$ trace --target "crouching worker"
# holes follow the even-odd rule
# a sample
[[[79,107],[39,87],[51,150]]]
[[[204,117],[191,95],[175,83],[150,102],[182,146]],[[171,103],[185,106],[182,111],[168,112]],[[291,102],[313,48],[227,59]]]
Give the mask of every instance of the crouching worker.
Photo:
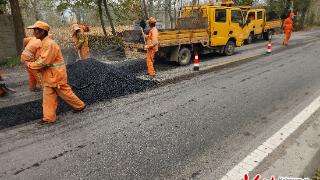
[[[27,37],[29,38],[24,38],[24,41],[23,41],[25,49],[23,51],[21,55],[21,62],[25,63],[26,62],[32,62],[36,61],[36,54],[39,49],[41,45],[41,40],[38,39],[34,37]],[[37,91],[41,89],[41,75],[39,70],[34,70],[27,67],[26,66],[26,70],[28,74],[29,78],[29,90],[32,91]]]
[[[71,29],[73,41],[76,49],[79,55],[80,60],[87,59],[90,57],[88,42],[88,37],[80,27],[78,24],[72,24]]]
[[[48,124],[52,123],[56,121],[56,111],[58,103],[58,96],[60,97],[71,106],[74,108],[75,112],[79,112],[85,109],[86,106],[84,102],[79,99],[73,92],[71,88],[67,83],[67,77],[66,66],[60,49],[58,45],[52,39],[48,37],[49,25],[46,23],[39,21],[37,21],[33,26],[29,26],[28,29],[32,29],[35,31],[33,33],[36,38],[41,40],[42,44],[39,50],[39,58],[34,62],[26,62],[26,66],[31,69],[40,70],[42,78],[43,92],[43,119],[38,124]]]

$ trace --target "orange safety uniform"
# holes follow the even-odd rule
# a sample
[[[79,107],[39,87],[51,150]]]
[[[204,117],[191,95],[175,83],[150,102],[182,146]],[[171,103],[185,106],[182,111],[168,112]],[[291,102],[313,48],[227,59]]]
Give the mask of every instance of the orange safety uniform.
[[[43,90],[43,121],[50,122],[56,121],[56,111],[58,103],[57,97],[59,96],[76,110],[81,110],[85,107],[85,103],[78,98],[73,92],[71,88],[67,83],[67,76],[66,67],[60,48],[50,37],[46,37],[42,40],[42,44],[39,50],[39,58],[34,62],[26,62],[27,66],[32,69],[40,70],[42,76]]]
[[[156,27],[153,27],[150,31],[148,35],[145,35],[145,40],[147,45],[146,46],[147,52],[147,56],[146,60],[148,71],[149,76],[155,76],[154,63],[154,56],[155,54],[158,50],[158,31]]]
[[[37,39],[34,37],[23,38],[25,39],[23,41],[25,49],[23,51],[21,55],[21,62],[25,63],[26,62],[32,62],[36,61],[36,54],[39,49],[41,45],[41,40]],[[40,70],[33,70],[27,67],[26,66],[26,70],[28,74],[29,78],[29,89],[32,91],[36,89],[37,85],[37,84],[41,86],[41,75],[39,71]]]
[[[82,28],[77,24],[73,24],[71,28],[72,32],[73,35],[72,35],[75,46],[79,54],[80,58],[81,59],[88,59],[90,56],[89,48],[88,37],[84,32]]]
[[[283,28],[285,35],[283,43],[284,45],[288,45],[288,43],[290,39],[293,29],[293,21],[292,19],[294,15],[295,17],[295,14],[294,13],[290,13],[290,17],[286,18],[283,23]]]

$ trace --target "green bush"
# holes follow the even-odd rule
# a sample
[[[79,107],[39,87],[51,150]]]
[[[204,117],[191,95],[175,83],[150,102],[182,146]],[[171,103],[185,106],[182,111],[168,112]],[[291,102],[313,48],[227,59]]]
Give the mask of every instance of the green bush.
[[[7,66],[12,67],[20,63],[20,57],[18,56],[13,56],[15,57],[11,57],[0,60],[0,66]]]
[[[320,169],[318,169],[315,173],[313,177],[312,176],[312,180],[320,180]]]

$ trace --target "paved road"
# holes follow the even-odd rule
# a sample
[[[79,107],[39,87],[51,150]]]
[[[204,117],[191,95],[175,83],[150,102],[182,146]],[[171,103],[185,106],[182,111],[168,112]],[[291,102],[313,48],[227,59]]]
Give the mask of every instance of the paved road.
[[[67,113],[61,116],[57,124],[47,127],[37,127],[32,123],[0,131],[0,179],[7,179],[181,179],[186,179],[210,177],[215,180],[221,177],[244,157],[262,141],[268,138],[317,95],[320,85],[319,41],[269,56],[234,67],[196,77],[192,79],[158,88],[150,91],[91,106],[82,114],[76,114]]]

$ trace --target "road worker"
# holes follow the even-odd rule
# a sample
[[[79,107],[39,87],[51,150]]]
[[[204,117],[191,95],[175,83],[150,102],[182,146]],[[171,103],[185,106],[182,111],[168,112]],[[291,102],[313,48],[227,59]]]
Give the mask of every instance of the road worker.
[[[41,40],[42,45],[39,50],[39,56],[35,62],[25,62],[28,68],[38,70],[40,70],[42,78],[43,92],[43,119],[38,124],[48,124],[52,123],[56,121],[56,111],[58,103],[58,96],[65,101],[74,108],[75,112],[79,112],[83,110],[86,106],[84,102],[79,99],[73,92],[71,88],[67,83],[67,77],[66,66],[60,48],[55,41],[48,37],[49,25],[44,22],[38,21],[33,25],[26,28],[35,30],[33,33],[36,38]]]
[[[158,31],[156,27],[156,19],[152,17],[151,16],[147,22],[149,25],[151,29],[148,35],[144,35],[145,41],[146,43],[145,48],[147,51],[147,55],[146,60],[148,72],[150,79],[152,79],[155,77],[154,62],[154,56],[155,54],[158,50]]]
[[[295,16],[296,15],[292,12],[291,12],[289,17],[288,18],[284,20],[283,24],[283,28],[285,35],[283,43],[283,45],[288,46],[288,43],[292,33],[293,29],[293,19]]]
[[[41,40],[38,39],[34,37],[28,37],[23,39],[23,41],[25,49],[23,51],[21,55],[21,62],[25,63],[26,62],[32,62],[36,61],[36,54],[39,49],[41,45]],[[36,91],[40,89],[41,85],[41,75],[39,70],[33,70],[27,67],[26,66],[26,70],[28,74],[29,78],[29,90],[32,91]]]
[[[74,44],[75,47],[78,53],[79,57],[81,60],[86,59],[88,59],[90,56],[88,42],[88,36],[85,34],[83,29],[77,23],[73,23],[71,27],[72,36]]]

